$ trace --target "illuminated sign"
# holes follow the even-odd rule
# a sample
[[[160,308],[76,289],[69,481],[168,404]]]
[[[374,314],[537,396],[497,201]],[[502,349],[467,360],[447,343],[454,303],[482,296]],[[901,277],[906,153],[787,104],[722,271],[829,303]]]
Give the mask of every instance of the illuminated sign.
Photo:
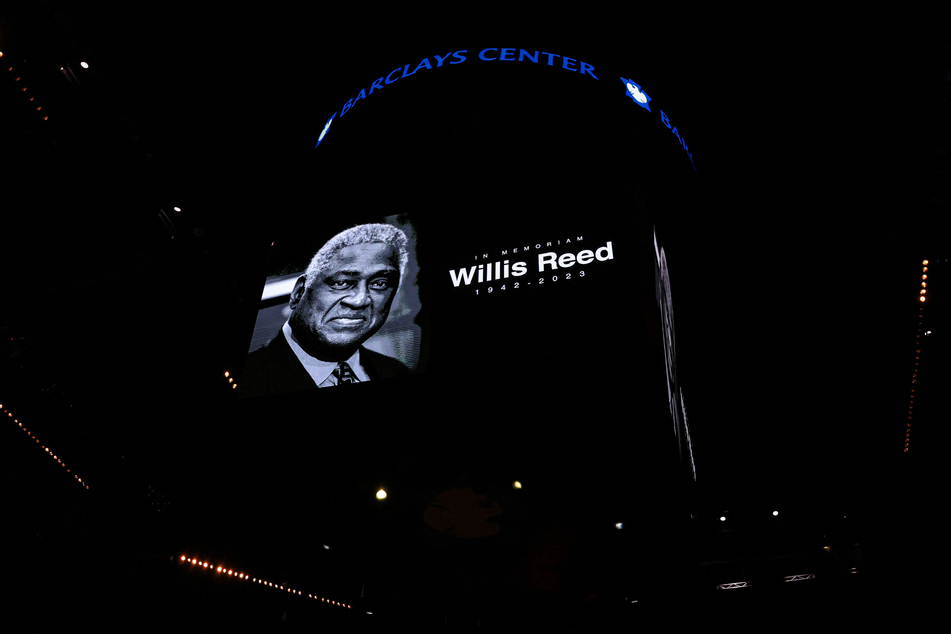
[[[677,126],[672,126],[666,114],[660,109],[660,115],[662,123],[669,129],[671,129],[672,133],[677,139],[682,148],[687,154],[692,166],[693,166],[695,171],[697,170],[693,160],[693,157],[688,148],[686,142],[678,131]]]
[[[650,111],[649,103],[651,99],[647,94],[642,91],[640,86],[631,80],[622,78],[621,79],[624,83],[627,90],[627,94],[636,104],[649,111]]]
[[[366,99],[376,91],[381,90],[387,85],[393,84],[400,79],[410,77],[423,70],[431,70],[443,67],[448,60],[446,66],[464,63],[469,59],[467,48],[453,52],[424,58],[410,70],[412,63],[397,68],[371,82],[369,90],[362,88],[354,98],[348,100],[341,108],[340,114],[341,118],[362,99]],[[483,61],[527,61],[532,63],[558,67],[597,79],[592,65],[566,56],[537,50],[533,51],[513,48],[485,48],[478,53],[477,58]]]
[[[641,86],[629,79],[620,78],[624,84],[626,91],[626,96],[630,97],[637,105],[651,112],[649,104],[651,98],[642,90]],[[667,115],[660,109],[660,114],[661,122],[674,134],[682,148],[687,154],[692,166],[696,169],[692,156],[685,141],[675,126],[672,126]]]
[[[448,271],[453,287],[467,286],[473,283],[480,284],[488,282],[504,280],[510,277],[521,277],[528,273],[528,263],[521,261],[512,263],[506,259]],[[608,240],[606,244],[595,249],[583,249],[577,253],[565,252],[560,254],[553,251],[537,254],[537,273],[543,274],[547,271],[554,271],[570,269],[576,265],[586,265],[596,261],[602,262],[614,259],[612,242]],[[552,242],[546,242],[544,248],[540,242],[535,245],[535,250],[552,247]],[[580,278],[585,276],[585,271],[579,268],[576,272]],[[522,252],[532,250],[532,245],[522,246]],[[546,280],[544,276],[538,278],[538,285],[544,284]],[[513,282],[512,289],[520,288],[521,282]],[[572,272],[565,272],[566,279],[570,279]],[[501,256],[507,255],[509,250],[501,250]],[[482,259],[490,259],[489,254],[482,254]],[[572,244],[571,238],[564,240],[565,244]],[[524,285],[531,285],[534,281],[526,280]],[[576,237],[575,242],[583,241],[583,237]],[[519,248],[513,248],[512,253],[517,253]],[[560,240],[555,244],[561,244]],[[475,259],[479,259],[478,254]],[[552,281],[557,281],[557,277]]]
[[[477,59],[486,62],[520,62],[560,68],[596,79],[594,65],[568,56],[544,51],[519,48],[489,48],[481,50],[473,56],[468,49],[464,49],[424,58],[417,64],[405,64],[370,82],[369,88],[361,88],[355,97],[347,100],[340,109],[341,118],[362,99],[366,99],[374,93],[397,81],[414,75],[425,70],[431,70],[464,63],[471,59]],[[650,104],[651,98],[638,83],[631,79],[620,77],[621,81],[624,85],[624,94],[640,107],[653,114]],[[663,110],[659,110],[660,120],[675,137],[687,156],[693,169],[697,170],[693,157],[681,133]],[[326,122],[320,132],[315,148],[320,145],[330,128],[330,124],[337,115],[335,112]]]
[[[327,121],[324,126],[318,138],[317,145],[316,143],[315,148],[320,145],[330,128],[332,122],[337,113],[334,113]]]
[[[577,73],[598,80],[593,64],[563,55],[544,51],[519,48],[504,48],[488,47],[473,55],[466,49],[425,57],[417,64],[405,64],[372,81],[368,88],[361,88],[355,96],[344,103],[339,112],[341,118],[364,99],[401,79],[407,78],[422,72],[465,63],[471,59],[487,62],[512,62],[554,67]],[[638,83],[625,77],[620,77],[625,89],[625,95],[641,108],[653,113],[650,103],[651,98]],[[660,121],[670,130],[686,154],[696,172],[696,168],[692,155],[683,136],[676,126],[672,125],[667,114],[659,110]],[[315,147],[320,145],[337,113],[333,114],[322,129]]]

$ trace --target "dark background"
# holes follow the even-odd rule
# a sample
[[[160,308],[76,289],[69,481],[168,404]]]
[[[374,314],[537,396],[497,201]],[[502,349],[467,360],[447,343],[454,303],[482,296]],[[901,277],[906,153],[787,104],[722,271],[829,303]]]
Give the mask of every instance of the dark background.
[[[565,495],[575,509],[566,531],[582,545],[572,551],[578,563],[566,593],[620,600],[636,589],[675,604],[695,567],[709,561],[749,562],[822,547],[826,534],[864,545],[861,563],[869,581],[847,613],[872,618],[913,596],[909,614],[921,614],[948,592],[932,574],[944,562],[939,505],[947,493],[941,260],[947,257],[948,15],[895,8],[805,10],[770,6],[747,12],[725,9],[512,8],[502,4],[381,10],[372,5],[329,10],[261,6],[208,10],[173,5],[23,3],[0,14],[0,50],[29,79],[51,120],[42,122],[9,81],[3,82],[3,337],[9,339],[2,400],[97,487],[64,490],[60,471],[21,450],[22,435],[10,433],[8,506],[22,519],[16,563],[29,581],[17,618],[28,624],[48,604],[77,607],[65,598],[85,567],[113,584],[98,554],[112,545],[130,587],[158,590],[160,597],[208,597],[219,610],[234,597],[217,587],[192,584],[174,566],[146,583],[137,565],[159,567],[179,551],[210,557],[246,557],[257,569],[308,580],[325,542],[346,543],[350,553],[323,570],[359,570],[390,577],[376,587],[422,587],[440,607],[466,625],[479,615],[536,614],[513,606],[509,593],[484,590],[486,579],[519,577],[512,570],[536,537],[553,531],[553,499],[533,502],[545,512],[519,514],[504,497],[502,504],[526,529],[493,556],[499,570],[485,571],[481,551],[406,547],[413,529],[390,530],[416,520],[351,501],[384,479],[502,492],[517,466],[545,475],[547,496]],[[324,224],[324,216],[408,213],[420,219],[420,263],[451,261],[454,253],[512,235],[512,245],[578,227],[619,244],[639,243],[655,224],[670,263],[678,364],[696,456],[697,487],[679,482],[664,454],[635,467],[616,443],[558,440],[613,476],[637,482],[638,535],[620,545],[598,531],[632,501],[596,497],[576,506],[596,477],[571,485],[552,452],[527,457],[535,431],[574,420],[627,420],[617,413],[629,392],[594,385],[555,388],[572,342],[562,326],[580,322],[588,333],[631,333],[649,349],[649,318],[618,309],[632,302],[621,268],[576,295],[536,295],[555,319],[546,325],[454,315],[456,332],[481,332],[472,342],[432,353],[437,362],[477,351],[489,363],[531,333],[551,357],[527,396],[517,386],[470,387],[482,378],[474,361],[458,393],[446,391],[448,377],[423,374],[409,443],[405,428],[385,427],[406,386],[383,387],[358,419],[376,421],[370,441],[350,420],[323,443],[295,435],[294,418],[309,402],[236,407],[221,372],[240,367],[261,283],[273,258],[300,247],[302,223]],[[921,259],[932,259],[928,322],[932,358],[923,358],[914,443],[901,452],[912,375]],[[323,145],[313,149],[325,120],[373,79],[424,57],[467,48],[469,61],[400,80],[362,101],[333,125]],[[539,65],[503,66],[474,59],[479,49],[504,46],[551,51],[595,64],[598,80]],[[652,537],[687,547],[646,557],[643,570],[667,572],[664,589],[642,590],[649,575],[610,573],[590,561],[635,559]],[[657,119],[618,96],[620,75],[638,81],[685,136],[697,171]],[[450,310],[434,282],[423,300],[436,335]],[[126,591],[112,609],[133,621],[157,610]],[[670,423],[639,429],[631,445],[661,444]],[[330,574],[310,582],[353,595],[357,579]],[[781,539],[756,518],[778,509],[791,518]],[[657,384],[659,401],[634,409],[664,412],[663,376],[637,376],[634,385]],[[384,564],[357,548],[390,534]],[[590,359],[612,369],[611,338],[591,348]],[[255,612],[264,624],[297,609],[274,604]],[[59,582],[50,570],[57,556],[67,557],[76,569]],[[428,233],[458,232],[460,242],[423,246]],[[301,502],[301,482],[316,478],[317,502]],[[531,422],[507,439],[509,415]],[[73,87],[56,68],[68,62],[80,81]],[[648,297],[651,279],[632,281],[637,297]],[[348,398],[332,396],[331,411],[346,413]],[[332,509],[313,531],[315,505]],[[197,598],[182,614],[208,614]],[[617,261],[644,276],[646,262]],[[427,463],[432,450],[463,444]],[[482,427],[477,441],[457,430]],[[608,321],[594,326],[583,321],[591,313]],[[296,483],[276,494],[275,479]]]

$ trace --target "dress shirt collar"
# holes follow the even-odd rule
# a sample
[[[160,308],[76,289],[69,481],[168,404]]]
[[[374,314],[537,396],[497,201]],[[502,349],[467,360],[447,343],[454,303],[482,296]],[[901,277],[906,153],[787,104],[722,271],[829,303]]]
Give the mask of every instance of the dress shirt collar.
[[[291,348],[305,369],[319,387],[326,380],[337,366],[337,362],[320,360],[308,354],[298,343],[288,322],[282,326],[282,332]],[[346,361],[361,382],[370,380],[360,361],[360,348]]]

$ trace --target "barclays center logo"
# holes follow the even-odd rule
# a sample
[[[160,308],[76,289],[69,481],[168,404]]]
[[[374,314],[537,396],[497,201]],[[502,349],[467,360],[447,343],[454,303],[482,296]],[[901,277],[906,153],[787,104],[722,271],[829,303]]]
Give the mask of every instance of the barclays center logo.
[[[649,104],[651,98],[643,91],[639,85],[631,80],[622,77],[621,79],[624,83],[627,91],[626,96],[630,97],[635,103],[646,110],[651,111]]]

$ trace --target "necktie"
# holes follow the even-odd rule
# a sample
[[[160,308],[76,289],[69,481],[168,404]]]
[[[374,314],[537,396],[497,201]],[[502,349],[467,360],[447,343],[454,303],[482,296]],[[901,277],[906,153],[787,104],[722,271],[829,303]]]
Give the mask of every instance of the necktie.
[[[337,366],[333,371],[332,374],[335,378],[337,384],[350,384],[359,382],[359,380],[354,373],[350,366],[345,362],[339,362]]]

